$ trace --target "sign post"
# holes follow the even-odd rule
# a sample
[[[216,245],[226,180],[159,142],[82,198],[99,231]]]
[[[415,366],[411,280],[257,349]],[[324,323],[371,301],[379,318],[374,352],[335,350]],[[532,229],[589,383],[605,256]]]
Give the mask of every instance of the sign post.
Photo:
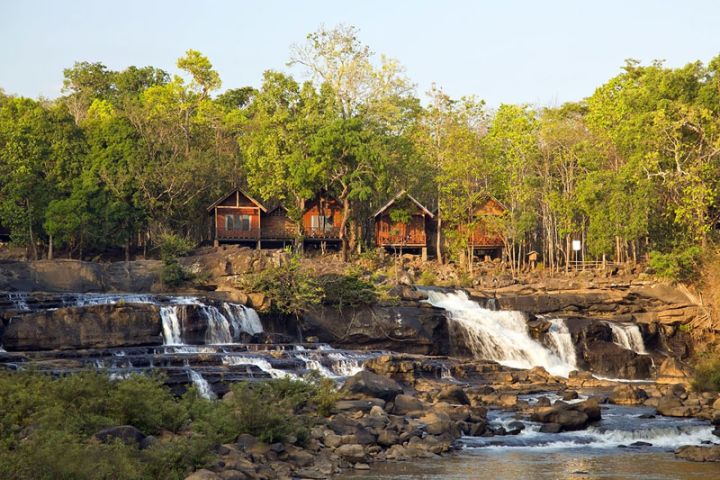
[[[572,248],[575,253],[575,267],[577,271],[578,257],[578,253],[581,249],[581,241],[579,240],[573,240],[572,243]]]

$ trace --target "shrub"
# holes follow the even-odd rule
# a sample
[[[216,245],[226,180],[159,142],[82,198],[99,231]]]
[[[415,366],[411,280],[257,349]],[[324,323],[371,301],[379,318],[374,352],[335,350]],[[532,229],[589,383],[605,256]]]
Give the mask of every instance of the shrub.
[[[692,381],[692,388],[698,391],[707,391],[716,392],[720,391],[720,357],[714,356],[716,357],[703,360],[696,364],[694,372],[694,377]]]
[[[194,246],[192,241],[186,238],[173,233],[164,233],[160,235],[157,243],[160,251],[160,256],[162,260],[167,261],[175,260],[177,257],[186,256],[192,250]]]
[[[323,292],[323,303],[335,306],[339,309],[346,307],[355,307],[375,304],[378,297],[374,285],[353,274],[345,275],[330,274],[323,276],[318,280]]]
[[[178,287],[186,284],[194,279],[194,276],[176,260],[166,261],[162,268],[160,277],[163,284],[169,287]]]
[[[695,279],[698,273],[698,267],[700,262],[701,250],[697,245],[692,247],[681,249],[677,249],[669,253],[663,253],[656,251],[650,252],[649,265],[656,277],[673,281],[690,281]]]
[[[428,286],[432,286],[436,285],[437,279],[436,275],[432,272],[428,270],[424,270],[419,277],[417,281],[418,285]]]
[[[244,287],[254,292],[264,293],[271,301],[272,308],[280,313],[292,315],[299,317],[313,305],[320,303],[322,299],[322,290],[315,279],[301,268],[299,256],[293,255],[286,261],[277,266],[268,268],[257,274],[249,276],[244,279]]]

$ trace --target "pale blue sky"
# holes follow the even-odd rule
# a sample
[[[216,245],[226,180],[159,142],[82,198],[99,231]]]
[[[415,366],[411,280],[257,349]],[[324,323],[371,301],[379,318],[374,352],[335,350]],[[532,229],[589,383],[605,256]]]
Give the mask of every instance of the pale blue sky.
[[[175,72],[174,62],[188,48],[198,49],[210,58],[223,79],[223,88],[259,85],[264,69],[285,69],[290,45],[301,41],[321,25],[351,24],[360,28],[362,40],[378,52],[399,59],[422,94],[435,82],[453,96],[475,94],[495,107],[501,103],[531,103],[548,106],[586,97],[598,86],[618,72],[625,58],[633,57],[647,63],[654,59],[665,59],[668,65],[679,66],[698,59],[706,62],[720,52],[720,2],[709,0],[498,1],[354,1],[328,0],[242,1],[128,0],[104,1],[0,0],[0,86],[9,94],[56,97],[60,92],[63,69],[78,60],[100,61],[113,69],[151,65]]]

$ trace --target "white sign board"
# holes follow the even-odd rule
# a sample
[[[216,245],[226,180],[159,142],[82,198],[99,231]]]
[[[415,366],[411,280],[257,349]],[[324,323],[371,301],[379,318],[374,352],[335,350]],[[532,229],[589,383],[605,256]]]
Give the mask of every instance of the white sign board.
[[[573,240],[572,243],[572,247],[573,251],[580,251],[581,249],[581,241],[579,240]]]

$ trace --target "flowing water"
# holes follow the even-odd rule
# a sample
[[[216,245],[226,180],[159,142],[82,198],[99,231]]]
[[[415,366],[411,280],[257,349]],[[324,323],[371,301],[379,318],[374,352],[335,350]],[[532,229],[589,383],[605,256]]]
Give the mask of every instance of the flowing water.
[[[188,369],[188,373],[192,382],[195,386],[202,397],[208,399],[216,399],[217,397],[212,389],[210,385],[204,377],[199,373],[192,369]]]
[[[640,419],[640,415],[655,413],[653,408],[602,405],[603,419],[596,425],[582,431],[547,434],[539,432],[540,425],[523,419],[516,419],[514,413],[492,410],[488,414],[489,423],[496,426],[506,426],[513,421],[521,421],[526,427],[520,434],[490,437],[465,437],[461,439],[462,449],[458,454],[440,459],[414,461],[410,464],[387,464],[375,466],[371,472],[346,474],[339,478],[360,480],[371,479],[414,479],[437,480],[489,478],[502,480],[519,479],[709,479],[720,478],[720,470],[716,464],[700,464],[676,460],[671,452],[680,446],[716,441],[709,423],[702,420],[661,417]],[[521,397],[532,404],[538,399],[538,395]],[[553,401],[559,397],[551,394],[546,396]],[[484,474],[479,476],[478,468],[482,468]]]
[[[527,369],[538,366],[544,367],[547,371],[555,375],[567,377],[570,372],[577,369],[575,349],[567,327],[562,319],[552,319],[549,335],[551,345],[547,347],[529,335],[525,314],[517,311],[498,311],[481,307],[478,302],[471,300],[464,291],[445,292],[434,290],[427,290],[428,302],[447,311],[452,322],[463,330],[469,346],[477,358],[492,360],[509,367]]]
[[[641,332],[638,325],[630,323],[622,323],[608,322],[609,325],[612,331],[614,342],[626,349],[631,350],[639,354],[647,354]]]

